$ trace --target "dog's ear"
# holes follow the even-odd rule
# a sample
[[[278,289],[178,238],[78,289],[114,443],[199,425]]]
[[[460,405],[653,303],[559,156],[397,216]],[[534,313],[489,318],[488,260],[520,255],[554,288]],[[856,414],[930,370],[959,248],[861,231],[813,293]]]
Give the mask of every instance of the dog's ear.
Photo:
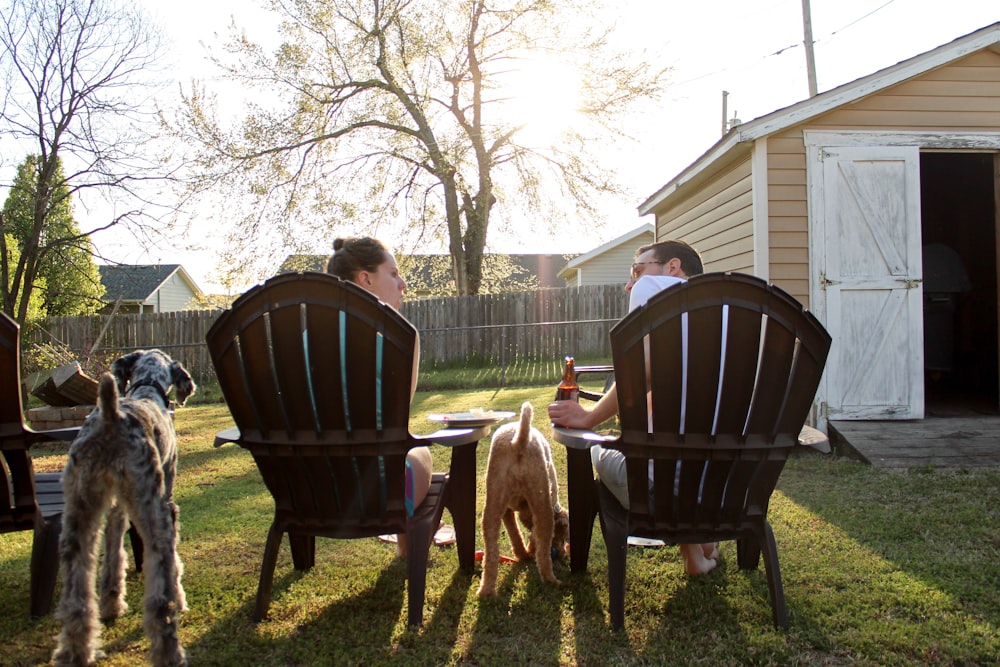
[[[111,371],[115,378],[119,394],[124,394],[127,383],[137,361],[142,356],[144,352],[140,350],[116,359],[112,364]]]
[[[171,380],[175,390],[175,396],[179,405],[184,405],[188,397],[194,393],[196,389],[196,385],[190,375],[186,370],[179,362],[174,361],[170,363]]]

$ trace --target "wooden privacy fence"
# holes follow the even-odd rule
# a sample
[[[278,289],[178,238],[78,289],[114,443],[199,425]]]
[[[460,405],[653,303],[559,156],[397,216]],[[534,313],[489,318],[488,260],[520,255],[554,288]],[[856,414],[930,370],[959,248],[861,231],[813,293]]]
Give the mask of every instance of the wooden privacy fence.
[[[402,313],[420,330],[422,362],[439,364],[502,365],[524,359],[554,359],[566,354],[611,356],[607,332],[627,311],[627,295],[620,285],[601,285],[526,292],[429,299],[402,303]]]
[[[581,356],[611,356],[607,332],[627,311],[627,296],[620,285],[602,285],[510,293],[441,298],[404,302],[401,311],[417,328],[421,337],[421,359],[423,364],[470,366],[488,365],[505,366],[517,360],[558,358],[566,354]],[[91,355],[102,360],[110,360],[136,349],[158,347],[185,365],[197,381],[214,380],[215,375],[205,347],[205,334],[221,312],[204,310],[149,314],[116,314],[109,323],[105,317],[49,317],[43,326],[33,328],[24,334],[26,344],[59,343],[81,359]]]

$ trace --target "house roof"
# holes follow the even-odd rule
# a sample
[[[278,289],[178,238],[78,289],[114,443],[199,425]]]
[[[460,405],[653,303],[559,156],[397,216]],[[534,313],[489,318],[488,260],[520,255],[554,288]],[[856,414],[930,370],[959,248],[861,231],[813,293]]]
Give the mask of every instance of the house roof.
[[[119,299],[125,303],[141,303],[148,299],[169,279],[177,273],[195,294],[201,294],[200,290],[180,264],[166,264],[164,265],[98,265],[101,279],[106,291],[103,299],[107,302],[113,302]]]
[[[507,258],[513,264],[510,274],[511,279],[518,282],[533,276],[537,277],[539,286],[543,288],[565,286],[559,280],[560,270],[575,254],[509,254],[487,253],[483,255],[484,265],[493,257]],[[446,286],[440,284],[442,280],[451,281],[451,260],[449,255],[442,254],[398,256],[400,265],[405,268],[406,281],[416,290]],[[324,270],[328,259],[328,255],[291,255],[279,266],[278,273],[295,271]]]
[[[570,279],[572,271],[578,268],[585,263],[623,244],[634,240],[637,238],[646,234],[655,234],[654,224],[650,223],[646,223],[586,253],[575,257],[568,262],[559,273],[558,276],[565,279]]]
[[[1000,53],[1000,21],[929,51],[803,101],[734,127],[699,158],[637,207],[640,215],[648,215],[675,192],[717,166],[724,165],[750,152],[753,141],[777,133],[839,107],[849,104],[981,50],[990,48]]]

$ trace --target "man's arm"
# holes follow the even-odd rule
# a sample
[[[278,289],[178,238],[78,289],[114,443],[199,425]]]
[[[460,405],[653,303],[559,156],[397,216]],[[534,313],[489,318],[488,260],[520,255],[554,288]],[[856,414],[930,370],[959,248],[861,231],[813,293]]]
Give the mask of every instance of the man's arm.
[[[553,424],[564,427],[591,430],[616,415],[618,410],[616,385],[612,385],[599,401],[589,408],[574,401],[556,401],[548,406],[549,417]]]

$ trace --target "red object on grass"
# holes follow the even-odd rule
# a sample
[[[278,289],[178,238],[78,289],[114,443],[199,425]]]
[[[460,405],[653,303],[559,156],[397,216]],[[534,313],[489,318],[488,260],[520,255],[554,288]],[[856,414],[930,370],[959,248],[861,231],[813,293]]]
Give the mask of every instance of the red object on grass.
[[[505,562],[510,563],[517,562],[516,559],[508,556],[500,555],[499,562]],[[475,553],[475,561],[480,562],[483,560],[484,554],[483,550],[477,550]]]

